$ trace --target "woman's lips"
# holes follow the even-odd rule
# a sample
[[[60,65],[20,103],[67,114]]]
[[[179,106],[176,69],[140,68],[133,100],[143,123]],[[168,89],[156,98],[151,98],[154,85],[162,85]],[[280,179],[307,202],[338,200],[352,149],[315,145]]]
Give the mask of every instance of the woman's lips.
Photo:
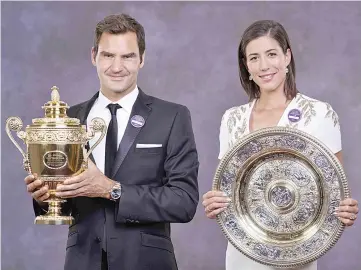
[[[276,73],[268,73],[270,74],[259,75],[259,76],[262,80],[262,81],[266,82],[270,82],[273,78]]]

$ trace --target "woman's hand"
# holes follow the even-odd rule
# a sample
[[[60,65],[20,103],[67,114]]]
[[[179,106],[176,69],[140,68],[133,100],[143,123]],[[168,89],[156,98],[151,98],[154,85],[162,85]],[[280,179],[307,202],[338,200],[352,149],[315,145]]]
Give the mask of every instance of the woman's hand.
[[[202,203],[205,208],[206,216],[211,219],[213,219],[220,213],[225,210],[231,201],[231,199],[226,196],[223,192],[219,191],[209,191],[203,195],[203,203]]]
[[[357,218],[358,210],[359,212],[358,206],[358,202],[355,200],[351,198],[344,199],[346,200],[341,201],[339,207],[335,207],[335,214],[339,219],[339,220],[347,226],[352,226]]]

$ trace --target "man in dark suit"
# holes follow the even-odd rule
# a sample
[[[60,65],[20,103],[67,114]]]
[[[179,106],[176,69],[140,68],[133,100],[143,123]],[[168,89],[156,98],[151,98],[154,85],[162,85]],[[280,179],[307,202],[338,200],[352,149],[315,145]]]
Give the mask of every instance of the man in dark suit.
[[[173,270],[177,268],[173,247],[170,237],[170,223],[187,223],[194,217],[199,198],[197,178],[199,165],[189,110],[184,106],[169,102],[147,95],[137,87],[138,70],[144,66],[145,37],[143,27],[133,18],[125,14],[108,16],[97,24],[94,45],[92,49],[92,61],[97,70],[100,82],[100,91],[88,101],[71,107],[68,111],[68,116],[78,118],[85,125],[95,116],[103,118],[108,125],[106,138],[95,148],[87,170],[81,174],[68,179],[57,187],[57,196],[69,199],[64,209],[68,210],[75,219],[75,223],[69,227],[65,265],[64,270]],[[25,178],[28,189],[34,199],[34,207],[36,215],[42,214],[46,206],[43,201],[49,197],[48,190],[36,176],[32,175]]]

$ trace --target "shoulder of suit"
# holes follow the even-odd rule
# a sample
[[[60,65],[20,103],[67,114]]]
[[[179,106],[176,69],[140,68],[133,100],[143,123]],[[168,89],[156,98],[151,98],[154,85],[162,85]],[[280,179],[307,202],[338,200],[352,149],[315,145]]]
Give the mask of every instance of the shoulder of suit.
[[[80,103],[70,106],[71,107],[67,110],[72,110],[83,107],[87,102],[88,102],[90,101],[85,101],[81,103]]]
[[[87,101],[80,103],[69,107],[68,111],[67,109],[67,114],[71,116],[73,116],[77,114],[78,110],[84,106],[85,106],[88,101]]]
[[[169,110],[176,111],[189,110],[186,106],[178,103],[172,102],[159,98],[152,96],[148,96],[151,97],[153,105],[157,107],[162,108]]]

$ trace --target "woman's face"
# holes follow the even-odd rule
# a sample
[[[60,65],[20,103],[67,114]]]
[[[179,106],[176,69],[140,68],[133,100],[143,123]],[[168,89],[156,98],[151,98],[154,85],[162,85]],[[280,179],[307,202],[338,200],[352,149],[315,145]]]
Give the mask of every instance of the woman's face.
[[[253,80],[260,88],[261,93],[275,91],[283,91],[286,74],[286,69],[291,60],[291,53],[289,48],[285,54],[276,40],[267,36],[263,36],[251,41],[246,47],[246,55],[248,71],[252,77]]]

